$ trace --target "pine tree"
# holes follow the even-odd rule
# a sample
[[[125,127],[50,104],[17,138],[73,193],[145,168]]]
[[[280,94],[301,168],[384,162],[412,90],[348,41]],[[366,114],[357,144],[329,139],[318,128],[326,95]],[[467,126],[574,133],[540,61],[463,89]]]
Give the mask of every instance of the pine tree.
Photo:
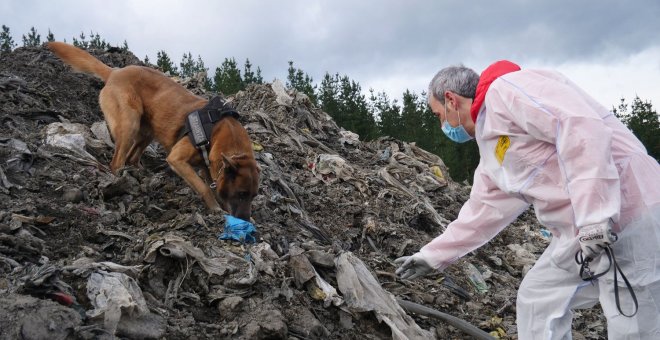
[[[48,42],[52,42],[56,40],[55,39],[54,34],[50,31],[52,30],[48,29],[48,33],[47,38],[46,38]]]
[[[214,91],[227,95],[238,93],[237,92],[244,89],[244,83],[241,77],[241,73],[234,58],[225,58],[220,67],[216,68],[214,79]]]
[[[90,32],[90,37],[91,39],[87,45],[89,49],[98,49],[103,50],[108,49],[109,45],[103,38],[102,40],[100,36],[98,33]]]
[[[338,73],[333,76],[326,72],[320,86],[318,93],[318,99],[320,106],[323,111],[327,113],[338,123],[340,113],[339,110],[339,103],[338,92],[339,77]]]
[[[419,141],[422,133],[423,133],[423,109],[418,106],[419,100],[418,95],[406,89],[402,97],[402,102],[401,121],[403,133],[400,139],[411,142]]]
[[[180,63],[180,75],[185,78],[192,77],[195,75],[196,71],[195,66],[196,66],[195,62],[192,57],[192,55],[189,51],[187,54],[185,52]]]
[[[380,92],[376,95],[374,95],[373,90],[370,90],[371,94],[370,100],[371,100],[372,111],[378,118],[378,132],[380,136],[388,136],[396,138],[400,138],[403,133],[403,127],[400,114],[401,108],[396,100],[391,101],[385,92]]]
[[[171,60],[167,54],[164,50],[160,50],[162,51],[157,52],[157,60],[156,65],[162,72],[167,74],[168,73],[173,76],[179,75],[176,67]]]
[[[203,86],[207,91],[211,91],[213,87],[213,83],[208,75],[208,70],[209,70],[205,65],[200,55],[198,55],[198,57],[194,67],[195,67],[195,72],[198,73],[203,72],[204,76],[203,82]]]
[[[646,148],[648,153],[657,160],[660,161],[660,118],[657,113],[653,108],[651,102],[647,101],[642,101],[637,95],[632,104],[631,112],[628,112],[628,104],[625,103],[625,99],[622,98],[618,109],[613,110],[616,116],[630,129]]]
[[[313,78],[306,74],[303,70],[295,68],[293,65],[293,61],[288,61],[289,65],[288,72],[287,82],[286,86],[290,89],[294,89],[308,96],[311,102],[315,105],[317,105],[317,100],[315,92],[316,87],[313,83]]]
[[[31,27],[30,31],[27,37],[24,34],[22,37],[23,42],[23,46],[28,47],[36,47],[41,45],[41,38],[34,27]]]
[[[263,79],[261,75],[261,71],[259,67],[257,67],[256,75],[255,73],[252,69],[252,65],[249,60],[250,59],[246,59],[246,61],[244,65],[244,73],[243,80],[246,86],[250,84],[261,84],[263,83]]]
[[[255,76],[255,83],[258,84],[263,84],[264,82],[263,78],[261,74],[261,70],[260,67],[257,67],[256,73]]]
[[[362,140],[371,140],[377,136],[377,131],[374,117],[369,108],[365,95],[361,93],[361,88],[359,84],[351,79],[347,76],[343,76],[339,81],[339,102],[342,121],[339,125],[350,131],[357,133]]]
[[[74,37],[73,38],[73,45],[80,48],[87,49],[87,48],[89,45],[90,44],[86,41],[86,37],[84,33],[85,32],[81,32],[79,38],[81,39],[79,40]]]
[[[10,30],[8,26],[2,25],[2,31],[0,34],[0,53],[8,53],[12,51],[16,46],[10,33]]]

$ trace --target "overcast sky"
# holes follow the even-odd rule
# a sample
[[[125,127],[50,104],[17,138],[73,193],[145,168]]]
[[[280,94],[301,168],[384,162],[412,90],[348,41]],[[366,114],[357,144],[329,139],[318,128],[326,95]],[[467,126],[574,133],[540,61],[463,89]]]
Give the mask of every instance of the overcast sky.
[[[509,59],[526,68],[553,68],[567,75],[609,109],[623,97],[629,102],[636,96],[653,103],[656,111],[660,105],[660,1],[562,0],[543,1],[521,0],[476,1],[448,0],[425,1],[405,0],[362,1],[358,0],[291,0],[269,1],[245,0],[221,1],[191,0],[181,1],[15,0],[0,0],[0,23],[9,27],[16,43],[22,46],[22,37],[34,26],[44,41],[50,28],[57,40],[72,42],[72,38],[93,31],[112,44],[121,45],[126,40],[130,50],[143,60],[146,55],[154,63],[157,51],[164,50],[177,65],[186,52],[201,56],[212,74],[226,57],[235,57],[241,69],[247,57],[255,67],[259,66],[266,81],[278,78],[285,80],[289,59],[319,82],[326,72],[348,75],[366,90],[384,91],[392,98],[398,98],[407,89],[419,93],[426,90],[431,77],[442,67],[461,63],[480,72],[494,60]]]

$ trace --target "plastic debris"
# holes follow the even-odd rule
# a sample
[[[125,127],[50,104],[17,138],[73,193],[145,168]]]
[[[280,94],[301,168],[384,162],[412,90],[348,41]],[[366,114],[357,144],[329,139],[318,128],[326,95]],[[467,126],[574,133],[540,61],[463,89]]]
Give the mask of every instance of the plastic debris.
[[[213,254],[206,255],[201,249],[194,246],[187,241],[180,237],[175,235],[166,235],[161,238],[155,238],[151,240],[147,247],[147,252],[143,260],[148,263],[154,263],[158,255],[166,255],[159,251],[163,247],[171,249],[175,248],[179,249],[199,263],[203,270],[212,275],[223,276],[229,272],[234,272],[241,268],[247,267],[248,263],[245,259],[225,250],[217,248],[212,248]]]
[[[495,330],[490,332],[489,334],[495,338],[497,339],[501,339],[506,336],[506,332],[503,328],[499,327],[498,326]]]
[[[343,144],[354,145],[360,144],[359,135],[353,132],[345,130],[342,129],[339,133],[341,137],[339,138],[339,142]]]
[[[433,174],[440,179],[444,181],[445,180],[441,170],[439,166],[435,165],[433,166],[431,166],[430,169]]]
[[[361,260],[349,252],[343,252],[335,260],[337,271],[337,282],[347,307],[353,312],[374,312],[378,320],[386,323],[391,329],[393,339],[435,339],[434,334],[419,327],[415,322],[402,308],[391,293],[384,290],[373,275]]]
[[[149,310],[137,282],[130,277],[122,273],[118,273],[102,271],[98,271],[90,274],[87,284],[87,294],[94,308],[93,310],[87,311],[87,316],[91,318],[98,318],[102,316],[104,327],[110,334],[115,334],[118,325],[123,314],[129,317],[135,317],[149,314]]]
[[[276,102],[281,105],[287,106],[291,106],[293,101],[293,98],[288,94],[284,85],[279,79],[275,79],[272,84],[271,86],[277,97]]]
[[[331,304],[335,306],[339,306],[343,304],[343,299],[338,293],[336,289],[322,278],[315,269],[315,282],[318,288],[323,292],[322,299],[324,302],[324,307],[328,308]]]
[[[96,145],[105,145],[105,143],[101,141],[91,138],[92,134],[88,127],[81,124],[65,123],[50,123],[45,129],[45,144],[65,149],[71,152],[75,155],[91,161],[96,161],[96,158],[86,151],[85,148],[88,142],[94,143]]]
[[[540,233],[544,238],[548,239],[552,237],[552,233],[548,230],[544,228],[543,227],[540,231]]]
[[[9,155],[4,162],[7,170],[24,171],[29,171],[32,165],[34,158],[26,143],[18,139],[6,138],[0,138],[0,148],[9,148]]]
[[[253,141],[252,143],[252,147],[253,151],[260,152],[264,149],[262,145],[258,143]]]
[[[474,286],[478,292],[482,294],[488,292],[488,286],[484,279],[483,275],[473,264],[467,263],[466,265],[467,275],[470,281]]]
[[[342,157],[337,155],[321,154],[316,157],[312,170],[313,174],[327,184],[331,184],[335,182],[339,179],[347,180],[351,178],[353,170]]]
[[[230,240],[237,241],[243,243],[256,243],[256,239],[254,235],[256,233],[256,229],[253,224],[247,221],[234,217],[230,215],[224,215],[226,220],[224,231],[221,235],[217,237],[221,240]]]

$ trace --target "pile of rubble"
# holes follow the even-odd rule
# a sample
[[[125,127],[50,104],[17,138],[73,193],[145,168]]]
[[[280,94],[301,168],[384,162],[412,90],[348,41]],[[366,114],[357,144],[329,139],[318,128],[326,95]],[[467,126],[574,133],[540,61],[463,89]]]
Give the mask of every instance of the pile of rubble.
[[[0,55],[0,317],[0,339],[126,338],[131,339],[227,338],[248,339],[280,338],[367,339],[470,339],[476,336],[429,313],[407,311],[396,302],[405,299],[465,320],[493,338],[516,339],[515,300],[518,284],[548,243],[550,235],[539,226],[530,212],[524,214],[490,243],[442,272],[412,281],[401,281],[393,274],[395,257],[411,254],[443,231],[469,196],[469,186],[452,181],[441,159],[411,144],[387,137],[364,143],[354,134],[339,128],[328,115],[312,105],[304,95],[286,90],[281,82],[252,86],[230,97],[254,143],[257,160],[262,168],[259,194],[253,202],[253,219],[259,235],[256,245],[218,240],[225,223],[224,215],[210,214],[198,196],[168,168],[163,149],[154,143],[143,156],[141,169],[127,168],[117,177],[107,171],[113,148],[96,99],[103,84],[91,76],[74,73],[44,48],[22,48]],[[597,309],[576,312],[574,338],[604,338],[604,321]],[[142,64],[132,53],[113,50],[91,52],[110,66]],[[180,82],[202,96],[211,97],[194,78]]]

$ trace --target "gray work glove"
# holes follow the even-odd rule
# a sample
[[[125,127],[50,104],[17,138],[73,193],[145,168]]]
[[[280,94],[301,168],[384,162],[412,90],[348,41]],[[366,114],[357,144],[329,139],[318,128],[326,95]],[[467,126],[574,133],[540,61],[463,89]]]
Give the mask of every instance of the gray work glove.
[[[611,221],[585,226],[579,229],[578,236],[578,240],[582,251],[582,255],[585,261],[587,262],[596,258],[600,255],[607,246],[613,244],[616,240],[616,236],[611,231]]]
[[[423,257],[419,251],[411,256],[404,256],[396,259],[393,263],[400,265],[394,274],[400,275],[401,279],[407,279],[411,280],[421,276],[423,276],[433,271],[434,270]]]

